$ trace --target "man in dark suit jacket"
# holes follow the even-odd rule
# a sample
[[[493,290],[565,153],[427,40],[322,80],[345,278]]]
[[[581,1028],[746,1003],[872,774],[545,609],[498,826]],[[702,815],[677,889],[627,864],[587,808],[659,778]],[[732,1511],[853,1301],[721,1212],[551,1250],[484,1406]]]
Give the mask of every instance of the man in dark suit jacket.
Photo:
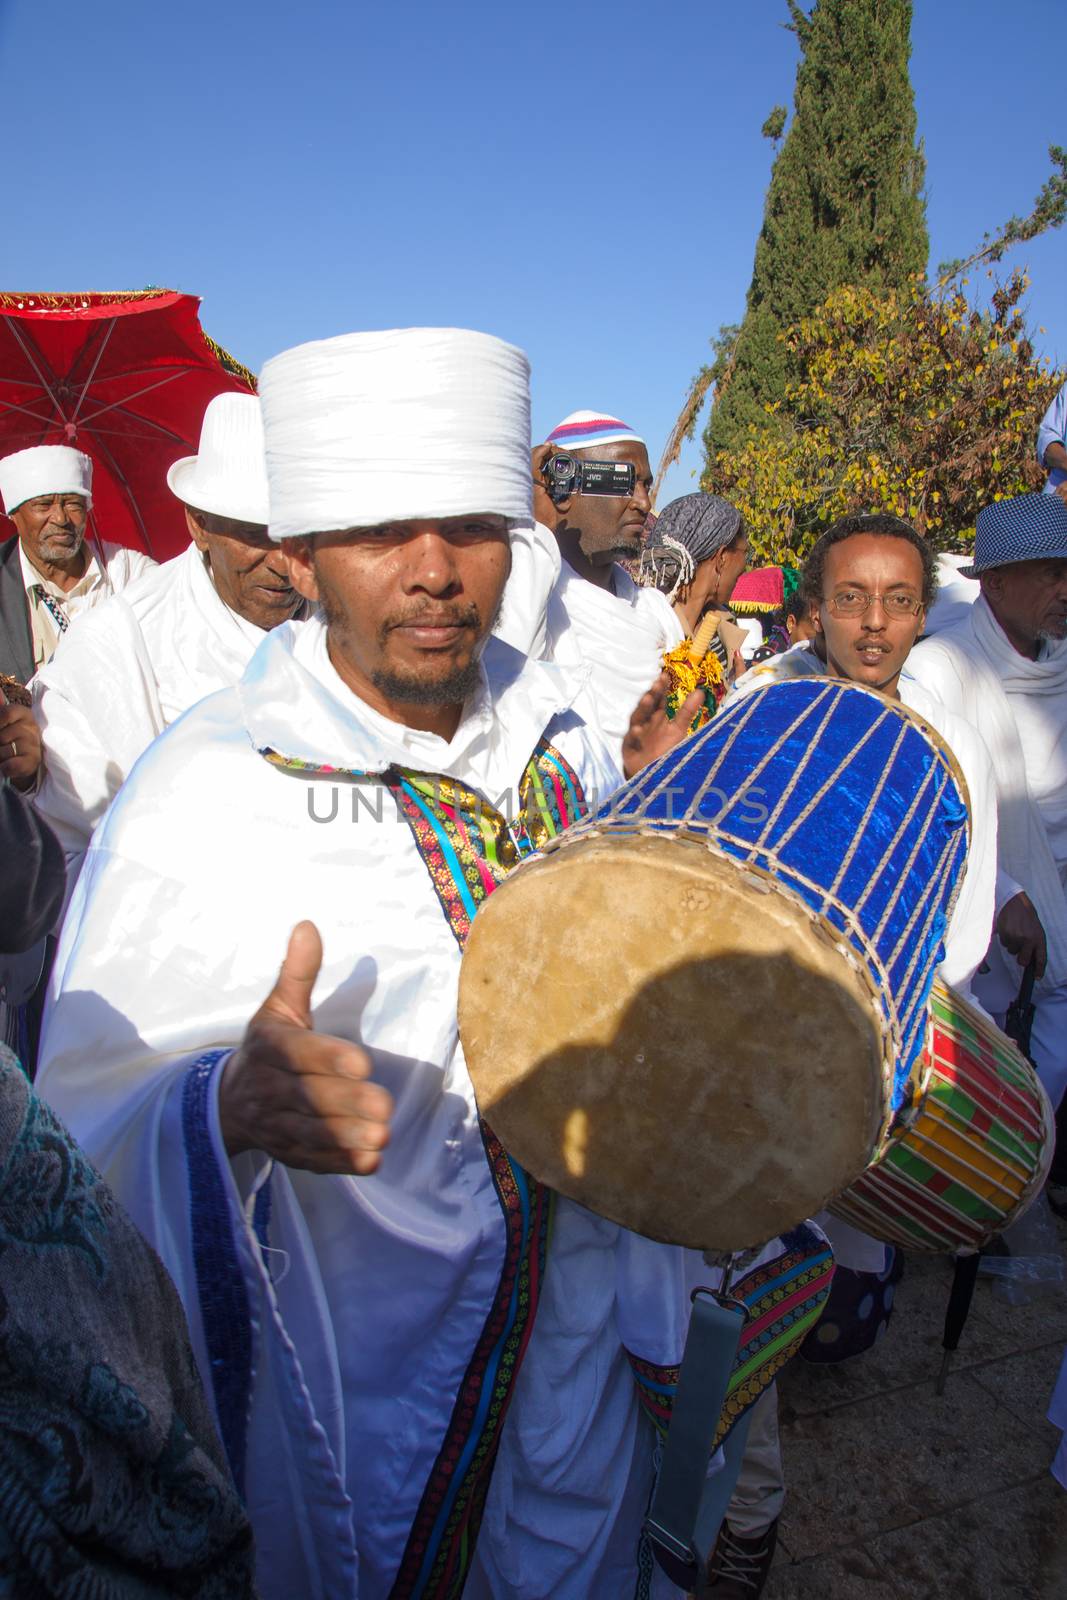
[[[19,555],[19,539],[15,537],[0,545],[0,778],[6,778],[19,789],[28,789],[33,783],[41,760],[41,743],[38,729],[29,706],[29,697],[19,694],[18,687],[27,683],[34,673],[33,648],[28,604]]]
[[[0,544],[0,674],[16,678],[24,685],[34,674],[34,661],[30,617],[23,574],[19,557],[19,540],[17,536]]]

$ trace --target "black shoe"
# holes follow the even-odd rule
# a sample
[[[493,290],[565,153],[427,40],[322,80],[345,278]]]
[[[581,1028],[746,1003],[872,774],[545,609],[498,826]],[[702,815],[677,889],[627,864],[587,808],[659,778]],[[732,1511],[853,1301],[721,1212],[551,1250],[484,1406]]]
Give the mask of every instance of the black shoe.
[[[714,1596],[716,1600],[756,1600],[763,1590],[771,1568],[777,1541],[778,1518],[763,1533],[746,1538],[734,1533],[727,1522],[723,1523],[709,1563],[707,1579],[703,1589],[697,1591],[698,1595]]]

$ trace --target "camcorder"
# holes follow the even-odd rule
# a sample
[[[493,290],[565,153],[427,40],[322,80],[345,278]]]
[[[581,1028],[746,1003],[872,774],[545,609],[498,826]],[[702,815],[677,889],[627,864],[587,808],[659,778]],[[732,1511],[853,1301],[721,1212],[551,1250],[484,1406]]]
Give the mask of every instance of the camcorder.
[[[636,470],[632,464],[580,459],[569,454],[557,454],[548,459],[543,468],[548,493],[553,502],[558,504],[575,494],[609,496],[630,498],[634,493]]]

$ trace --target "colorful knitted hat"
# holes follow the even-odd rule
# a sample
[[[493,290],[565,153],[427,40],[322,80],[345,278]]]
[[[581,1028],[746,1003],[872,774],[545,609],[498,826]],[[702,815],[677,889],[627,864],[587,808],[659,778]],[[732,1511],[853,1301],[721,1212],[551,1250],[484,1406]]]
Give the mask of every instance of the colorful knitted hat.
[[[781,610],[786,602],[796,591],[799,585],[799,574],[796,569],[772,566],[746,570],[738,580],[729,601],[730,608],[735,614],[757,616]]]
[[[562,450],[581,450],[617,442],[646,443],[625,422],[602,411],[580,410],[572,413],[557,425],[548,436],[546,442]]]

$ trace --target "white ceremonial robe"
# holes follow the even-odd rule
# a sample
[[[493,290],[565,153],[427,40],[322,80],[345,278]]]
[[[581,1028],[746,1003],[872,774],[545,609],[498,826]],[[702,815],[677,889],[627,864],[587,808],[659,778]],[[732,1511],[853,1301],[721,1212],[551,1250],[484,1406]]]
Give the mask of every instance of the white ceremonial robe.
[[[154,559],[143,553],[112,542],[88,539],[85,546],[89,556],[86,571],[73,587],[65,590],[39,572],[27,556],[24,545],[19,551],[20,566],[27,593],[35,665],[39,667],[52,656],[63,636],[61,628],[42,598],[42,591],[50,596],[70,624],[110,598],[128,588],[158,566]]]
[[[938,590],[934,600],[928,609],[924,624],[924,638],[936,635],[964,620],[980,592],[979,580],[963,576],[961,570],[972,563],[972,556],[943,553],[937,557]]]
[[[1064,1029],[1067,1024],[1067,641],[1042,644],[1038,660],[1027,659],[1012,647],[983,596],[959,624],[916,647],[906,670],[946,707],[971,722],[981,735],[992,758],[999,822],[997,911],[1020,891],[1026,891],[1043,925],[1048,945],[1046,975],[1036,986],[1032,1052],[1040,1076],[1055,1107],[1067,1088],[1067,1052]],[[1022,974],[1017,961],[994,937],[987,955],[988,970],[975,981],[980,1003],[1000,1018],[1018,991]]]
[[[451,743],[380,718],[346,689],[329,663],[321,621],[274,630],[235,687],[200,702],[142,757],[92,841],[60,942],[37,1082],[168,1265],[186,1305],[196,1352],[233,1460],[248,1416],[244,1490],[255,1533],[263,1600],[375,1600],[388,1595],[444,1442],[465,1422],[457,1399],[501,1284],[507,1234],[456,1029],[459,950],[413,832],[381,787],[349,776],[399,766],[461,779],[501,809],[544,731],[588,792],[610,792],[619,776],[604,745],[575,708],[576,678],[489,641],[480,689]],[[637,1537],[653,1477],[654,1433],[639,1409],[624,1347],[653,1364],[677,1364],[684,1346],[691,1286],[708,1278],[700,1256],[638,1238],[559,1197],[537,1317],[506,1418],[466,1597],[607,1600],[635,1591]],[[287,1169],[253,1153],[228,1161],[216,1119],[218,1063],[203,1053],[235,1046],[273,983],[292,926],[310,917],[323,933],[324,963],[313,996],[315,1028],[365,1045],[395,1103],[390,1142],[376,1175],[356,1179]],[[269,747],[294,764],[282,769],[259,753]],[[652,1593],[677,1593],[657,1572]],[[482,1411],[463,1449],[475,1449]]]
[[[580,577],[561,556],[554,536],[540,525],[512,536],[514,565],[495,628],[496,634],[523,652],[569,667],[587,669],[598,722],[618,760],[633,709],[661,672],[663,655],[683,641],[686,633],[668,600],[656,589],[637,585],[621,565],[613,566],[611,589],[603,589]]]
[[[34,804],[61,839],[72,879],[94,829],[139,756],[159,733],[198,700],[236,682],[267,632],[238,615],[221,601],[201,552],[194,545],[72,624],[51,661],[32,680],[34,706],[44,745],[44,776]]]

